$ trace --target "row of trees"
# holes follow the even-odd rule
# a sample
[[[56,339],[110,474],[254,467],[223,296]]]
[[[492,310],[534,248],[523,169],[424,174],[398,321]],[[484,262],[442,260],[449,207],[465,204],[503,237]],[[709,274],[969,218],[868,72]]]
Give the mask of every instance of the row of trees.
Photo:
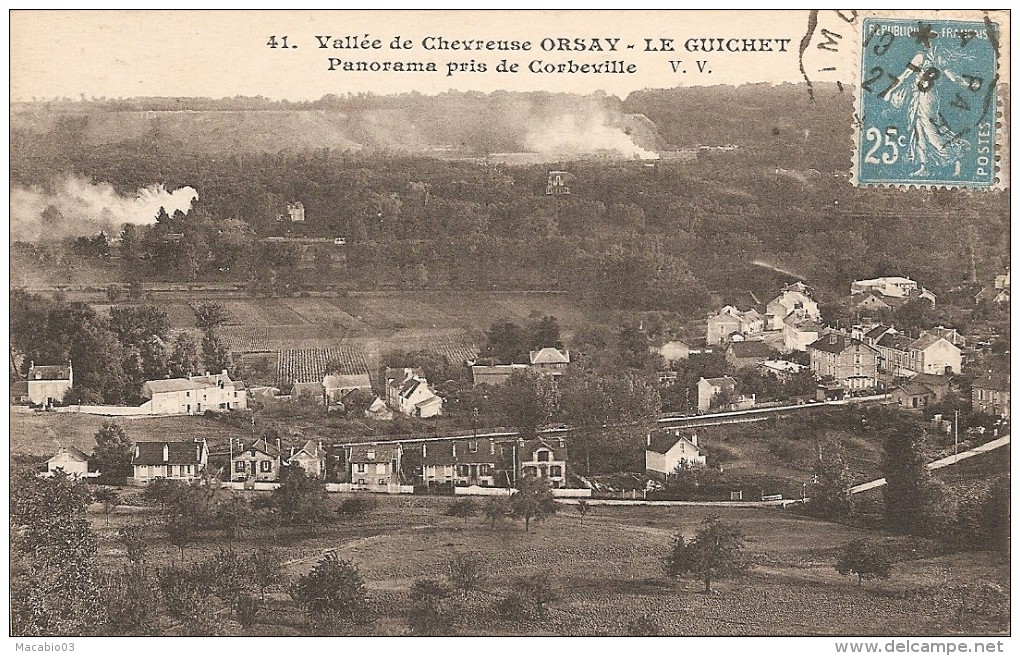
[[[121,305],[112,307],[108,316],[102,315],[86,303],[64,301],[13,289],[10,294],[10,348],[21,360],[20,375],[26,375],[31,364],[54,364],[71,362],[74,370],[74,384],[64,401],[70,403],[132,404],[140,402],[142,385],[147,380],[194,375],[203,369],[218,371],[228,367],[229,355],[214,331],[215,326],[207,328],[200,351],[190,333],[179,332],[171,338],[171,325],[165,309],[148,305]],[[202,305],[197,309],[199,325],[203,322],[202,316],[213,306]]]

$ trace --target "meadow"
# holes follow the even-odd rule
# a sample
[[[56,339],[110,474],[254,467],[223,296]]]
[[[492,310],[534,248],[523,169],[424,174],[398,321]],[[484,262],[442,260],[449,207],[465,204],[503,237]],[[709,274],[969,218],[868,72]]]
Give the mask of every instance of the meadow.
[[[288,578],[302,575],[330,548],[354,562],[364,578],[375,620],[355,630],[364,635],[406,635],[408,592],[415,579],[443,580],[449,558],[467,553],[481,561],[485,579],[480,589],[445,602],[456,618],[453,631],[461,635],[624,635],[635,618],[646,615],[668,635],[902,635],[1003,633],[1009,628],[999,609],[967,609],[959,592],[981,580],[1009,589],[1008,558],[988,552],[937,555],[917,540],[809,519],[784,510],[689,507],[595,507],[582,524],[571,506],[561,506],[558,514],[534,525],[528,534],[519,522],[507,522],[493,530],[481,518],[453,519],[442,514],[450,499],[374,497],[378,506],[366,515],[315,527],[260,527],[231,542],[211,531],[184,552],[187,562],[198,561],[227,545],[242,550],[263,544],[280,549]],[[713,515],[742,526],[752,567],[744,576],[716,581],[711,594],[702,593],[700,581],[666,579],[660,565],[675,532],[691,535],[705,518]],[[891,579],[859,585],[833,570],[836,548],[846,541],[863,535],[885,542],[899,554]],[[543,579],[554,593],[546,618],[522,623],[506,621],[495,609],[496,602],[522,577]],[[108,521],[95,505],[89,515],[100,539],[99,561],[107,567],[127,563],[115,532],[127,524],[154,522],[159,518],[152,507],[127,506],[116,509]],[[303,635],[311,630],[283,588],[271,592],[260,621],[247,632],[257,635]],[[153,527],[149,562],[180,562],[180,555]]]

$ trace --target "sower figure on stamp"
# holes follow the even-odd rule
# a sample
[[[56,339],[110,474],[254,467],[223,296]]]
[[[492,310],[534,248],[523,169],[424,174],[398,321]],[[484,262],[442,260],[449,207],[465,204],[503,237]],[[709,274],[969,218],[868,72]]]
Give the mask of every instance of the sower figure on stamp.
[[[939,88],[936,83],[941,76],[956,84],[966,87],[968,83],[947,67],[952,63],[964,60],[966,56],[961,53],[951,52],[935,45],[915,55],[886,96],[894,107],[901,108],[906,102],[908,109],[909,135],[908,159],[917,163],[918,167],[910,176],[914,177],[929,176],[934,168],[946,168],[952,166],[954,175],[959,176],[961,166],[960,157],[971,148],[971,143],[950,129],[942,113]]]

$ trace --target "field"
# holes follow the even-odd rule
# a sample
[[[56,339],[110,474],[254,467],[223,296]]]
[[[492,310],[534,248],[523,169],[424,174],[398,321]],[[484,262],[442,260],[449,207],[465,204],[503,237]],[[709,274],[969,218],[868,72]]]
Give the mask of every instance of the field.
[[[350,373],[378,369],[385,354],[422,350],[446,356],[452,362],[462,362],[477,357],[484,331],[495,321],[525,322],[533,316],[556,315],[566,338],[585,320],[582,310],[566,296],[552,294],[459,292],[400,292],[354,293],[332,297],[252,299],[217,291],[155,291],[150,301],[167,311],[173,330],[196,332],[194,309],[201,302],[219,302],[227,312],[228,320],[220,329],[221,339],[237,358],[245,359],[248,354],[280,354],[274,368],[278,379],[255,381],[263,385],[321,379],[327,362],[338,355],[349,364]],[[98,298],[89,298],[95,310],[108,314],[111,304]]]
[[[213,451],[220,445],[226,445],[228,438],[232,437],[250,440],[250,430],[242,429],[202,417],[177,416],[151,417],[118,417],[114,418],[83,414],[50,412],[31,414],[10,414],[10,453],[15,454],[50,456],[55,452],[58,445],[77,447],[90,454],[95,446],[94,435],[103,423],[112,419],[123,427],[131,441],[190,440],[196,438],[207,438]]]
[[[777,509],[642,508],[596,507],[581,526],[571,507],[562,506],[558,515],[534,526],[528,535],[516,521],[493,530],[476,518],[465,521],[441,516],[448,499],[434,498],[410,508],[406,498],[377,497],[380,506],[367,516],[315,529],[259,529],[263,541],[283,550],[288,576],[303,575],[328,548],[355,562],[364,578],[376,619],[357,631],[369,635],[405,635],[408,590],[416,578],[440,580],[449,557],[468,553],[482,561],[486,578],[482,590],[446,602],[457,611],[456,633],[467,635],[625,635],[628,623],[645,614],[671,635],[904,635],[990,633],[1009,631],[1003,620],[978,612],[956,613],[950,589],[984,579],[1008,589],[1008,559],[989,553],[910,557],[894,566],[892,579],[858,586],[833,570],[834,551],[840,544],[866,532],[805,518]],[[754,565],[745,576],[715,582],[713,594],[702,594],[699,581],[669,581],[662,575],[661,561],[676,530],[689,534],[710,514],[742,525]],[[555,593],[547,619],[521,624],[504,621],[492,607],[520,577],[542,577]],[[282,590],[270,594],[269,607],[253,630],[256,635],[297,635],[309,633],[303,617]],[[152,509],[127,507],[116,510],[109,526],[98,511],[91,517],[100,537],[99,559],[109,565],[125,562],[113,535],[120,526],[154,519]],[[209,534],[185,553],[189,561],[204,559],[226,540]],[[150,559],[165,562],[180,557],[154,533]],[[868,535],[910,551],[905,540],[872,532]],[[249,536],[233,546],[245,550],[258,542]]]

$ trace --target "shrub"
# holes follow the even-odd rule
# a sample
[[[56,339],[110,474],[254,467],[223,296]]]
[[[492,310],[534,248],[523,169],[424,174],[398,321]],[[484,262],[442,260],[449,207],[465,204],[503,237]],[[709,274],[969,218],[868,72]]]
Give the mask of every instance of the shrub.
[[[869,540],[859,539],[844,544],[840,549],[839,556],[835,564],[835,569],[842,575],[856,575],[860,586],[865,579],[887,579],[891,576],[892,560],[887,550]]]
[[[337,514],[341,516],[353,517],[354,516],[363,516],[375,509],[377,505],[377,501],[370,497],[358,495],[342,500],[337,509]]]

